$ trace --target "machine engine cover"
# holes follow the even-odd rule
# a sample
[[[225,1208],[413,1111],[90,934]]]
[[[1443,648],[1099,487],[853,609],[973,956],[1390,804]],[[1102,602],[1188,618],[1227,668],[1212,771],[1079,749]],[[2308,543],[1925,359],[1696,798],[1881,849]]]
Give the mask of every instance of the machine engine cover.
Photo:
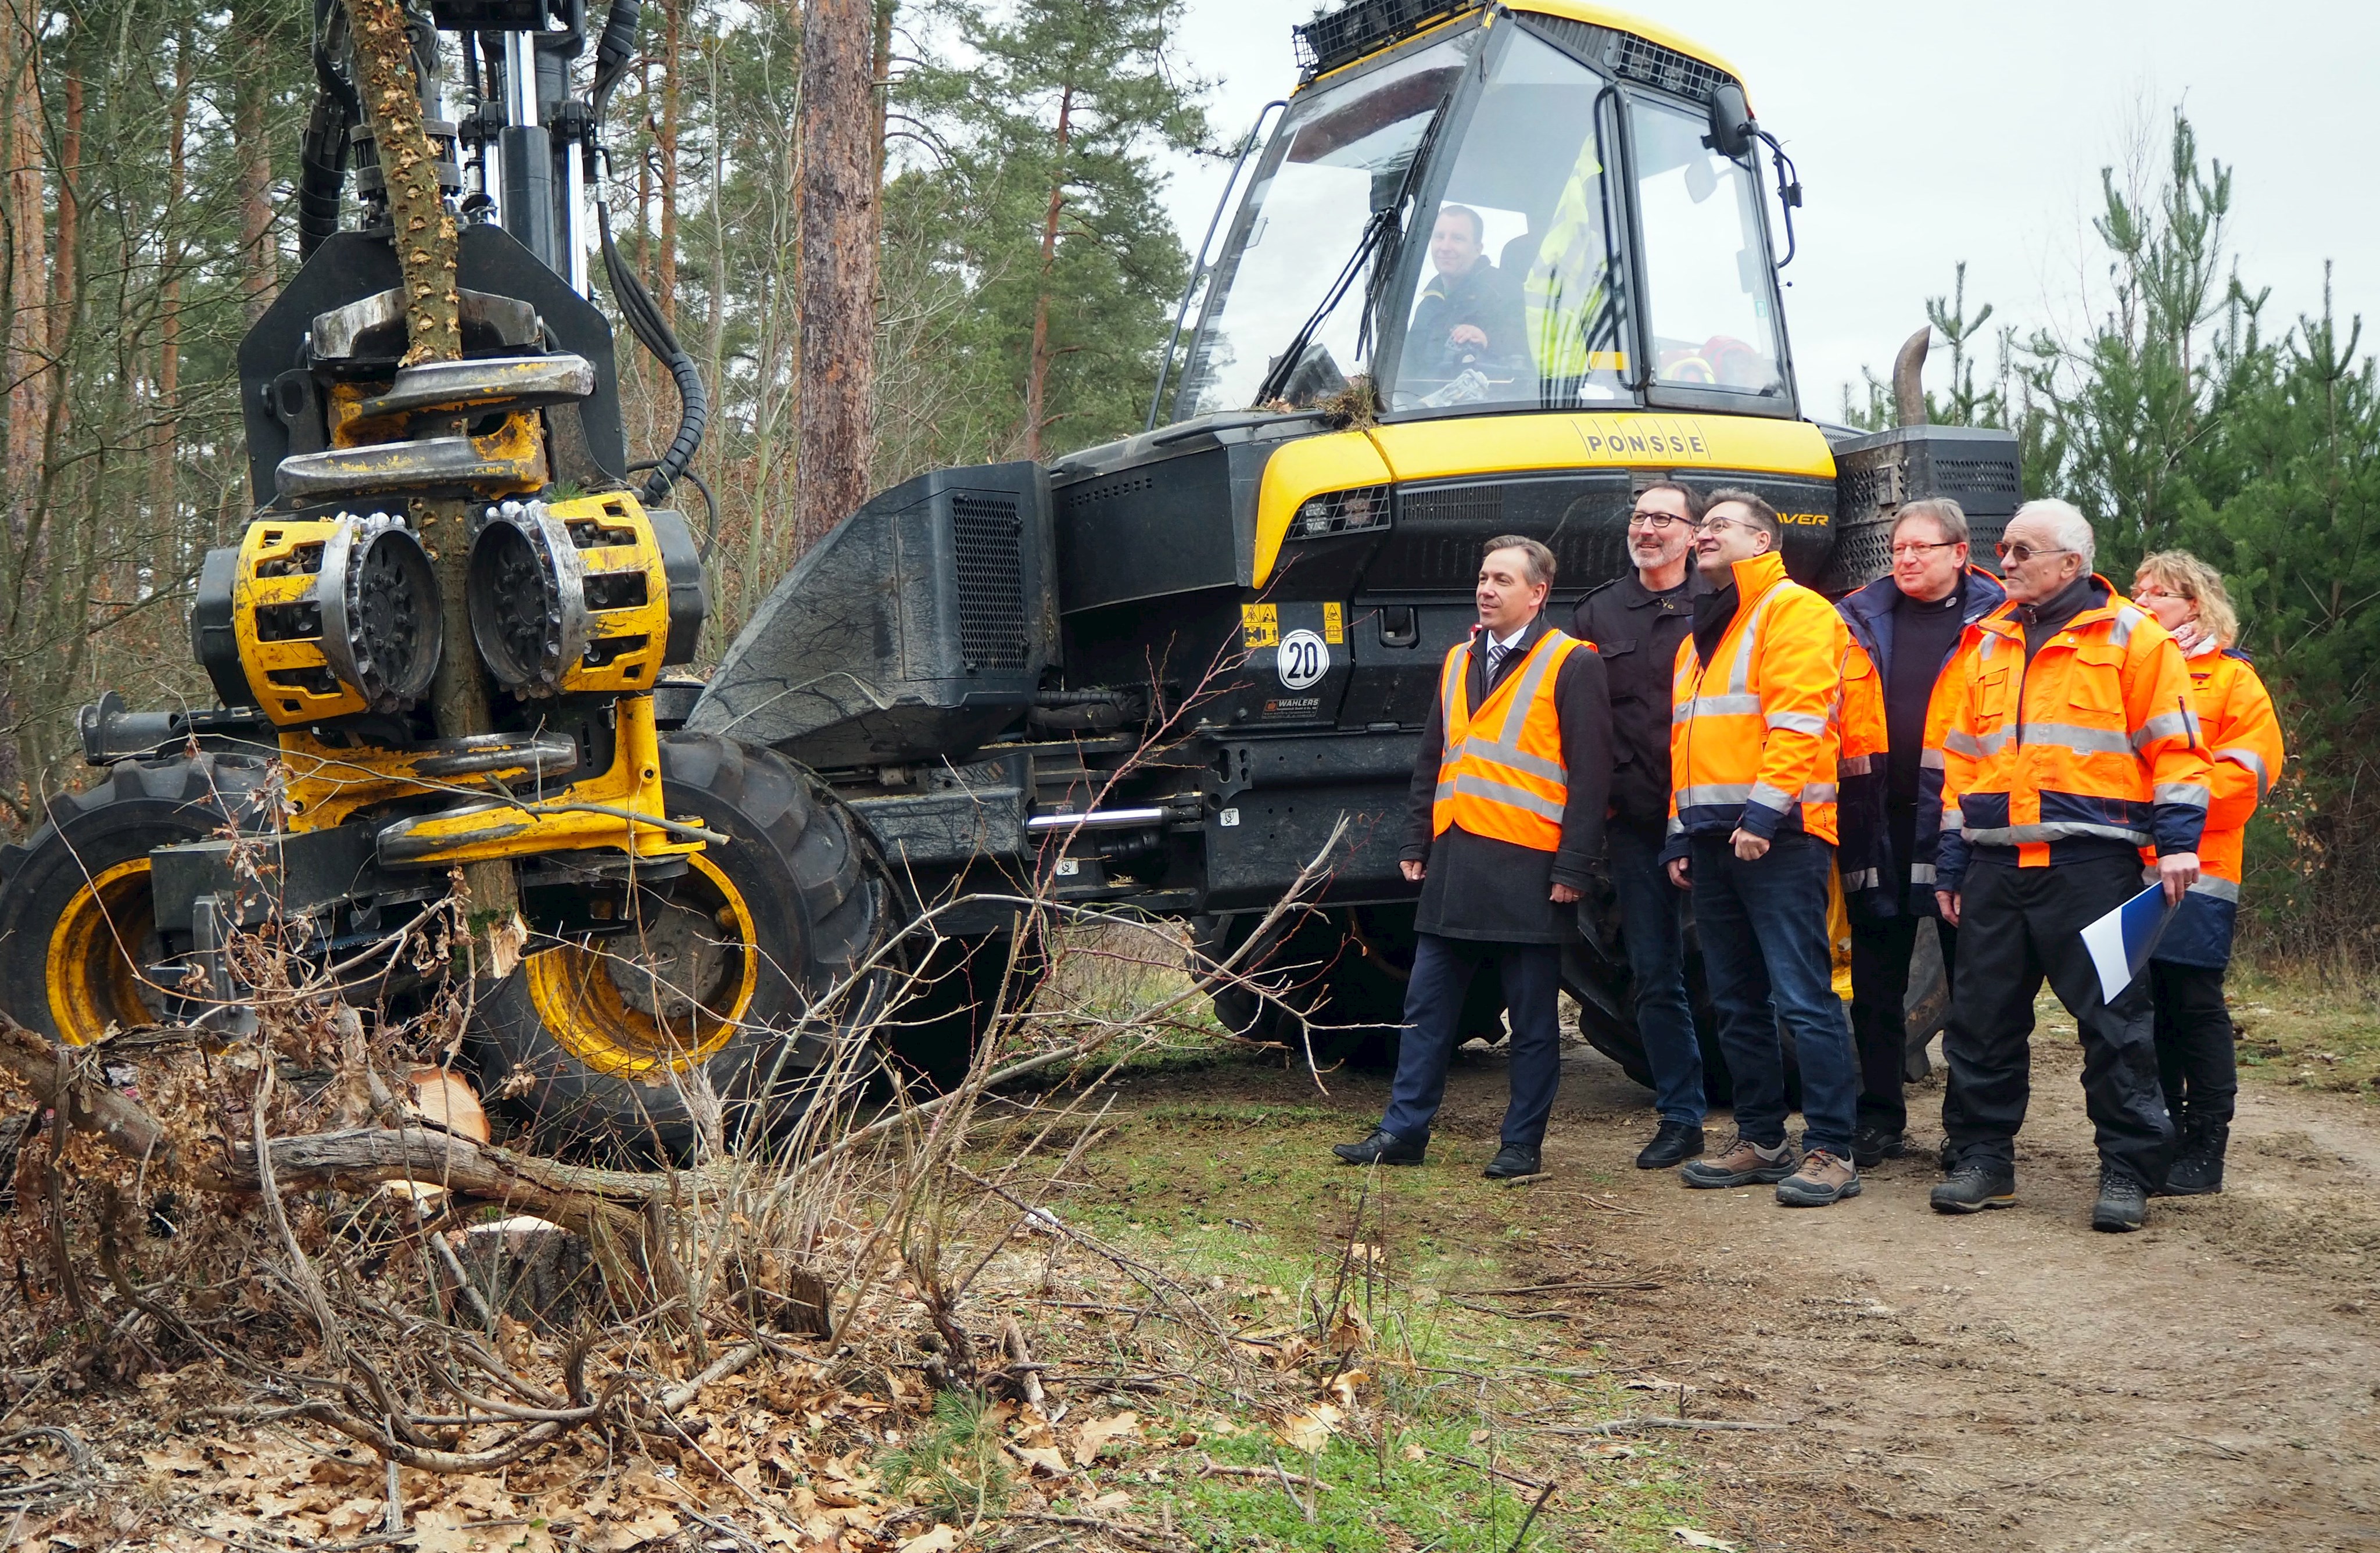
[[[1837,466],[1837,545],[1822,587],[1830,593],[1849,591],[1890,570],[1890,533],[1902,505],[1926,497],[1956,500],[1970,520],[1973,561],[1994,568],[1992,548],[2022,499],[2019,443],[2013,433],[1991,428],[1919,424],[1836,441],[1832,448]]]
[[[811,549],[765,600],[722,662],[686,723],[688,730],[765,743],[814,768],[837,768],[925,760],[962,762],[1029,708],[1056,639],[1055,569],[1048,476],[1037,463],[1017,463],[931,472],[874,497]]]

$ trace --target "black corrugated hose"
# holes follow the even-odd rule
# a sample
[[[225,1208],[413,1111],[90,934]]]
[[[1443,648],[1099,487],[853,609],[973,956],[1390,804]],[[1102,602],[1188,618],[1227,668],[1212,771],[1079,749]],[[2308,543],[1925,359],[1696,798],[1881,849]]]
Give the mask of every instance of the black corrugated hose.
[[[644,488],[643,500],[653,505],[663,501],[699,449],[707,425],[709,410],[707,394],[692,357],[682,347],[653,300],[621,256],[612,235],[607,204],[598,200],[596,206],[606,273],[621,312],[638,339],[670,371],[681,400],[681,421],[674,439],[658,461]]]

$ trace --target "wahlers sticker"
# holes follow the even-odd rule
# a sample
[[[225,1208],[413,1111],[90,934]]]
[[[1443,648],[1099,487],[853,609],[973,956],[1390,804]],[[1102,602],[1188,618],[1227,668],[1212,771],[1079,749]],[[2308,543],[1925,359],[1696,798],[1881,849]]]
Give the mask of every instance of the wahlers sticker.
[[[1319,682],[1327,675],[1330,666],[1330,653],[1323,638],[1314,630],[1300,629],[1289,632],[1281,638],[1276,651],[1277,672],[1283,686],[1292,691],[1305,690]]]

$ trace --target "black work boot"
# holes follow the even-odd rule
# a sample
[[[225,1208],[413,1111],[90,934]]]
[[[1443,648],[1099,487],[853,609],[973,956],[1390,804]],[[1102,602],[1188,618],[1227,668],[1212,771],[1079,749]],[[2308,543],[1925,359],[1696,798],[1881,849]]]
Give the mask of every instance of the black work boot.
[[[1524,1144],[1505,1143],[1483,1171],[1484,1178],[1491,1180],[1508,1180],[1542,1174],[1542,1156],[1539,1148]]]
[[[1344,1162],[1356,1165],[1419,1166],[1425,1162],[1427,1143],[1409,1140],[1377,1127],[1360,1143],[1333,1145],[1333,1153]]]
[[[2108,1163],[2102,1167],[2098,1196],[2092,1214],[2092,1229],[2110,1232],[2127,1232],[2140,1229],[2144,1222],[2147,1188],[2129,1169]]]
[[[2216,1193],[2222,1190],[2225,1155],[2228,1146],[2228,1124],[2192,1119],[2185,1123],[2180,1148],[2168,1172],[2159,1195],[2182,1196]]]
[[[1641,1169],[1658,1169],[1673,1168],[1700,1156],[1705,1146],[1705,1133],[1700,1126],[1664,1119],[1660,1122],[1654,1137],[1635,1157],[1635,1167]]]
[[[1996,1163],[1978,1161],[1960,1165],[1931,1190],[1930,1204],[1937,1212],[1966,1214],[2014,1205],[2016,1199],[2012,1169]]]
[[[1852,1142],[1852,1160],[1859,1168],[1873,1168],[1888,1158],[1899,1158],[1906,1156],[1909,1147],[1903,1131],[1873,1124],[1863,1124],[1855,1131]]]

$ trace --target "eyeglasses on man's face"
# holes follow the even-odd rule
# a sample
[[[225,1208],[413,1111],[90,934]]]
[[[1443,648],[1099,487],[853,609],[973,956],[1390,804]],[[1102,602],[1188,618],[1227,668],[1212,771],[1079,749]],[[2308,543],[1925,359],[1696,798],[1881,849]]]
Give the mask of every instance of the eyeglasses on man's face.
[[[1755,526],[1734,520],[1724,518],[1706,518],[1693,524],[1693,532],[1699,535],[1715,533],[1721,530],[1732,527],[1750,532],[1759,532]]]
[[[1935,550],[1952,548],[1961,542],[1901,542],[1893,544],[1890,547],[1890,555],[1897,561],[1906,559],[1917,559]]]
[[[1682,515],[1650,509],[1637,509],[1631,512],[1628,521],[1631,527],[1639,527],[1658,532],[1666,532],[1674,525],[1683,524],[1692,527],[1692,520]]]
[[[2040,556],[2075,553],[2069,548],[2053,546],[2038,547],[2023,542],[2003,542],[1995,544],[1995,553],[2003,562],[2022,565]]]

